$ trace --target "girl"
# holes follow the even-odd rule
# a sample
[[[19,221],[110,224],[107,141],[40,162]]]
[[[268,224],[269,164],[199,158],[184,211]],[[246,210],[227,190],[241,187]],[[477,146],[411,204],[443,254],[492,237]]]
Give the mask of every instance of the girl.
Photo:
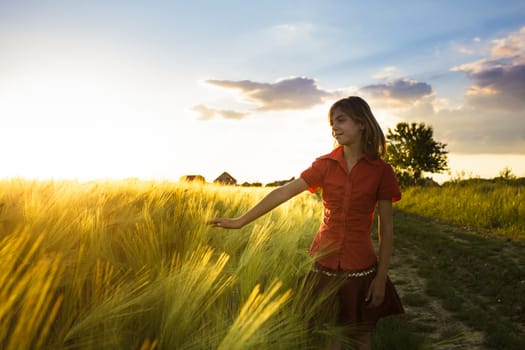
[[[302,172],[299,178],[275,189],[239,218],[214,218],[208,223],[216,227],[235,229],[242,227],[307,189],[313,192],[322,187],[324,218],[308,252],[316,260],[311,274],[316,276],[315,287],[317,291],[329,288],[334,282],[343,280],[333,298],[339,311],[337,320],[342,325],[354,325],[352,336],[359,344],[359,349],[371,349],[371,333],[379,318],[404,312],[403,308],[395,289],[387,275],[393,244],[392,203],[402,198],[392,168],[380,158],[385,154],[386,143],[384,135],[369,106],[361,97],[352,96],[338,101],[329,109],[329,120],[337,146],[332,152],[316,159],[309,168]],[[370,236],[376,207],[378,211],[379,253],[377,257]],[[340,349],[340,343],[331,342],[332,349]]]

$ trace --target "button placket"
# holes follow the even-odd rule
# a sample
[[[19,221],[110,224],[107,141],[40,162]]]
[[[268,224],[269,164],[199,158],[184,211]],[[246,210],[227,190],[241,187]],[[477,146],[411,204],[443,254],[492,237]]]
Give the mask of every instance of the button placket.
[[[345,249],[346,235],[348,231],[348,222],[347,220],[348,216],[348,212],[350,205],[352,189],[351,172],[347,174],[346,180],[344,186],[345,191],[344,192],[342,209],[342,213],[343,217],[342,220],[344,229],[341,243],[340,242],[339,261],[341,262]]]

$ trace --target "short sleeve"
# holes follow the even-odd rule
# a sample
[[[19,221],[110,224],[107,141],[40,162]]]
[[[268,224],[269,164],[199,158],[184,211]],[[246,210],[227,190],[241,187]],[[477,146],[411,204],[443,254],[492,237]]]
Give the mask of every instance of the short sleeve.
[[[316,159],[309,168],[303,171],[300,176],[309,186],[309,192],[313,193],[319,189],[322,185],[325,172],[322,160]]]
[[[383,175],[380,183],[377,195],[377,200],[390,200],[395,203],[401,199],[401,193],[397,181],[395,174],[392,168],[389,164],[384,163]]]

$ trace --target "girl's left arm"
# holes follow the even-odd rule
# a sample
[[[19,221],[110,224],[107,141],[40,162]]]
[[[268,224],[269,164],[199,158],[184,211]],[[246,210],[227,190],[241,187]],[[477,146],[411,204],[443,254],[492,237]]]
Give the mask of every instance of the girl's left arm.
[[[392,202],[389,200],[380,200],[378,204],[378,228],[379,250],[379,256],[377,276],[386,281],[387,274],[393,247],[393,215]]]
[[[393,248],[393,223],[392,202],[389,200],[379,200],[378,205],[378,228],[379,248],[377,273],[369,288],[367,299],[370,307],[380,306],[384,299],[385,288],[390,260]]]

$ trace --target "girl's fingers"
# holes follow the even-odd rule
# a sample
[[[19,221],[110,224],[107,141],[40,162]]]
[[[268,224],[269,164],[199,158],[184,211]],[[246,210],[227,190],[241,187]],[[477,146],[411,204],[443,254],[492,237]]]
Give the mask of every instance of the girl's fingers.
[[[372,285],[371,285],[368,290],[367,295],[365,299],[365,302],[368,303],[371,301],[372,293]]]
[[[215,218],[208,221],[207,224],[216,227],[227,229],[237,229],[241,227],[242,227],[236,219],[222,218]]]
[[[221,218],[215,218],[210,220],[209,221],[208,219],[207,224],[212,226],[215,227],[219,227],[228,228],[229,226],[226,220]]]
[[[222,224],[220,219],[216,218],[209,220],[206,222],[208,225],[216,226],[219,226],[219,228]]]

